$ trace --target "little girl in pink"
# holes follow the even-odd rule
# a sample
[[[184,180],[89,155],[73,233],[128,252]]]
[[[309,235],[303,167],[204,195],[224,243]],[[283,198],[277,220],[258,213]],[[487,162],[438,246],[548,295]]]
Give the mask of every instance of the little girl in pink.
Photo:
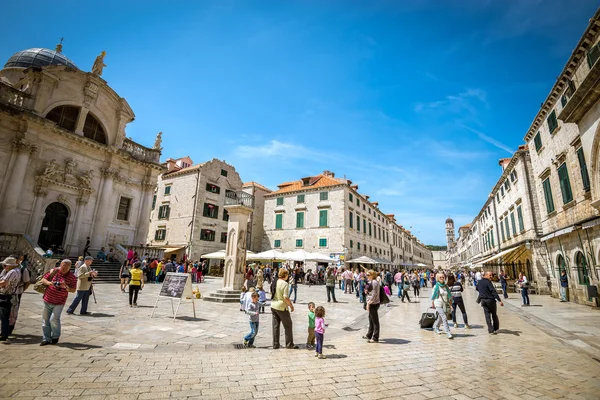
[[[320,359],[324,359],[327,357],[322,354],[323,342],[324,338],[325,326],[327,326],[324,321],[325,311],[324,307],[318,306],[315,311],[315,325],[316,347],[316,356]]]

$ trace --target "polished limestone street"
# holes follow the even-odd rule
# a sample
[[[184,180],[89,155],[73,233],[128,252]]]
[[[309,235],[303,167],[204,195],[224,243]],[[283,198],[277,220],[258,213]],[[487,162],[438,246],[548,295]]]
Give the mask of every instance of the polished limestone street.
[[[441,398],[456,399],[597,399],[600,393],[600,352],[597,328],[600,324],[600,312],[576,304],[562,304],[548,297],[532,296],[532,307],[522,309],[515,294],[499,312],[501,327],[497,335],[488,335],[481,308],[475,303],[475,291],[468,287],[464,293],[471,330],[464,329],[462,318],[458,316],[459,329],[451,328],[456,337],[452,340],[419,327],[420,316],[429,304],[430,289],[422,290],[418,303],[403,303],[395,296],[389,306],[380,308],[381,332],[380,343],[369,344],[361,337],[366,333],[367,315],[355,297],[335,289],[339,303],[326,303],[325,286],[299,285],[296,307],[293,317],[295,343],[301,347],[297,350],[272,349],[271,318],[269,308],[262,314],[255,349],[242,348],[242,338],[249,330],[248,317],[239,310],[239,304],[223,304],[196,300],[196,320],[190,302],[182,302],[177,318],[173,321],[170,300],[160,299],[155,315],[151,316],[160,286],[148,283],[140,294],[139,308],[129,308],[126,293],[121,293],[117,284],[96,285],[97,305],[90,301],[91,316],[62,315],[63,331],[59,345],[41,347],[41,296],[30,291],[25,293],[14,338],[0,345],[0,398],[126,399],[185,398],[212,399],[322,399],[329,398],[362,399],[398,398],[415,399]],[[305,348],[307,324],[307,304],[310,300],[326,308],[325,359],[317,359],[314,352]],[[203,295],[222,286],[222,278],[209,278],[200,287]]]

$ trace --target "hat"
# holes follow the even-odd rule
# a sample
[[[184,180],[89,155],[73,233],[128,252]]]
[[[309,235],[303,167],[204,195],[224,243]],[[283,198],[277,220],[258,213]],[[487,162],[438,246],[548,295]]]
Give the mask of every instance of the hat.
[[[0,263],[0,264],[9,266],[14,267],[20,265],[15,257],[7,257],[5,260]]]
[[[93,257],[89,256],[87,256],[83,259],[86,261],[89,260],[93,260]]]

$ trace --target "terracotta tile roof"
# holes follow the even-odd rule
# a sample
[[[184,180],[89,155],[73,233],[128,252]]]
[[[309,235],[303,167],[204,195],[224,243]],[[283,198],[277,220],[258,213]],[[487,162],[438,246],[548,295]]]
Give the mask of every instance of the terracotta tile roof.
[[[299,191],[310,189],[330,187],[334,186],[343,185],[347,184],[347,180],[324,175],[322,174],[315,176],[311,177],[307,177],[296,181],[285,182],[277,186],[280,188],[269,195],[274,195]],[[308,182],[305,186],[304,181]]]
[[[175,174],[184,174],[187,172],[195,171],[204,165],[204,163],[201,164],[199,164],[192,166],[179,169],[178,169],[164,173],[163,176],[171,176]]]
[[[271,190],[264,186],[256,182],[252,181],[244,183],[242,187],[251,187],[253,186],[261,189],[270,193],[272,192]]]

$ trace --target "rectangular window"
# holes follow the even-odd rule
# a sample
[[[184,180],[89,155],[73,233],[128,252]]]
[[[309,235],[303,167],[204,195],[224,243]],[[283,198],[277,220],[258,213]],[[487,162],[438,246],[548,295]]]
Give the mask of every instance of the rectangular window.
[[[357,250],[359,250],[360,252],[361,246],[360,242],[357,242]]]
[[[504,197],[505,193],[504,192],[504,186],[501,186],[500,189],[501,196]]]
[[[328,200],[328,192],[320,192],[320,199],[321,201]]]
[[[207,191],[212,193],[219,194],[220,192],[220,187],[216,185],[209,183],[206,184],[206,189]]]
[[[222,243],[226,243],[227,241],[227,233],[222,231],[221,236],[220,242]]]
[[[297,239],[296,242],[296,248],[302,248],[303,246],[303,240],[301,239]]]
[[[319,247],[323,248],[326,247],[327,247],[327,239],[325,238],[320,238],[319,241]]]
[[[301,195],[297,195],[297,203],[300,204],[305,202],[305,195],[303,194],[299,194]],[[282,203],[280,204],[278,202],[278,205],[281,205],[283,204],[283,200],[282,198]]]
[[[215,205],[208,203],[204,203],[203,216],[205,217],[214,218],[218,218],[218,211],[219,207]]]
[[[164,195],[170,195],[171,193],[171,185],[167,185],[169,186],[165,186],[164,191]]]
[[[160,241],[161,241],[165,240],[166,234],[166,229],[164,228],[160,228],[155,231],[155,240]]]
[[[349,246],[351,250],[353,247],[353,240],[350,240],[350,246]]]
[[[282,197],[278,197],[276,200],[276,205],[279,206],[284,204],[284,198]]]
[[[221,175],[225,177],[229,176],[228,175],[228,171],[227,171],[223,169],[221,169]]]
[[[304,212],[297,212],[296,215],[296,228],[304,228]]]
[[[600,44],[597,44],[591,48],[590,49],[587,54],[587,59],[590,70],[600,57]]]
[[[223,221],[228,221],[229,219],[229,215],[227,210],[225,208],[223,211]]]
[[[167,203],[167,205],[163,205],[159,207],[158,218],[161,219],[165,219],[169,218],[170,211],[170,207]]]
[[[353,228],[354,220],[353,216],[353,212],[350,211],[349,214],[349,227],[352,228]]]
[[[360,217],[358,214],[356,217],[357,226],[357,230],[359,233],[361,229],[360,224]]]
[[[500,228],[501,234],[501,239],[503,243],[506,240],[505,237],[503,226],[504,226],[503,224],[503,220],[500,220],[500,224],[501,230]]]
[[[283,213],[277,213],[275,216],[275,229],[282,229],[283,223]]]
[[[363,218],[363,232],[365,233],[367,232],[367,228],[366,223],[367,222],[365,218]]]
[[[548,214],[554,211],[555,210],[552,195],[551,185],[550,183],[550,179],[549,177],[543,181],[543,188],[547,211]]]
[[[493,248],[494,245],[495,247],[494,242],[494,236],[493,231],[490,231],[491,244]]]
[[[351,193],[349,193],[349,201],[352,202],[353,202],[353,194]]]
[[[274,248],[281,248],[281,240],[274,240]]]
[[[580,171],[582,178],[583,186],[585,192],[590,191],[590,181],[587,169],[587,167],[582,147],[577,150],[578,161],[579,160]]]
[[[319,213],[319,227],[327,227],[328,225],[328,210],[320,210]]]
[[[566,95],[562,95],[561,98],[561,106],[564,108],[566,105],[568,101],[567,97]]]
[[[564,205],[573,200],[572,194],[569,177],[567,167],[565,162],[558,168],[558,173],[561,190]]]
[[[360,206],[360,202],[358,198],[356,200],[356,205],[359,206]]]
[[[156,209],[155,208],[157,197],[155,194],[153,197],[152,206],[152,210]]]
[[[511,220],[512,232],[512,233],[514,237],[517,233],[515,219],[514,212],[511,212],[510,215]]]
[[[517,215],[519,227],[519,231],[522,232],[524,229],[524,223],[522,213],[522,207],[519,205],[517,208]]]
[[[542,143],[540,133],[538,130],[534,138],[534,143],[536,151],[538,151],[539,152],[542,147]]]
[[[505,223],[505,227],[507,240],[510,239],[511,235],[510,236],[509,222],[508,217],[504,219]]]
[[[558,123],[555,111],[553,110],[550,114],[547,119],[548,127],[551,134],[558,128]]]
[[[369,234],[369,236],[372,236],[372,226],[370,221],[368,224]]]
[[[207,241],[215,241],[215,231],[206,229],[202,229],[200,232],[200,240]]]

